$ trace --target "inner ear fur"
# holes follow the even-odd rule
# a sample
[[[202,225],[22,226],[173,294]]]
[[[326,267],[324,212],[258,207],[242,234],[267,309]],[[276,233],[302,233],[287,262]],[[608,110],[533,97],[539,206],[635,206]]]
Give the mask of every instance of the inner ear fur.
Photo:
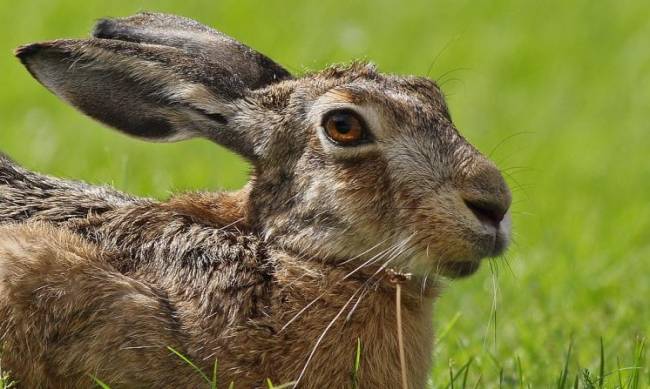
[[[16,54],[34,77],[55,94],[92,117],[129,134],[155,140],[177,140],[199,135],[209,135],[212,129],[227,122],[227,102],[242,98],[247,88],[237,76],[209,61],[199,61],[195,58],[186,56],[178,48],[99,39],[85,40],[62,40],[33,44],[19,48]]]

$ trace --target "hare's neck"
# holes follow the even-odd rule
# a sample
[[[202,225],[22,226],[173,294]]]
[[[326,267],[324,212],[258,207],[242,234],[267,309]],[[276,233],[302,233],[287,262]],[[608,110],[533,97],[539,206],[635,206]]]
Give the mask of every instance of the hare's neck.
[[[433,341],[432,319],[434,293],[430,290],[423,294],[414,283],[406,282],[399,284],[401,299],[397,298],[397,284],[384,280],[374,282],[348,276],[348,270],[314,262],[300,262],[279,256],[277,280],[279,285],[292,285],[281,291],[284,312],[280,320],[288,338],[301,340],[293,345],[292,355],[314,355],[305,371],[304,380],[306,387],[349,387],[348,374],[339,374],[341,382],[331,382],[332,371],[349,372],[354,365],[357,343],[361,343],[361,365],[358,373],[359,387],[400,387],[399,374],[400,370],[398,321],[397,310],[399,305],[401,317],[401,336],[403,340],[407,372],[410,387],[424,387],[430,364]],[[375,374],[371,372],[384,372],[387,374]]]

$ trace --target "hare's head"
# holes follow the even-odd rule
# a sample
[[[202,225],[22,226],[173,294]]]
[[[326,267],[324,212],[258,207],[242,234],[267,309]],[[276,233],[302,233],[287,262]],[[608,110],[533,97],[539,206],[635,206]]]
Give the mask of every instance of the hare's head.
[[[373,66],[361,63],[334,67],[296,79],[275,62],[226,36],[189,19],[159,14],[141,14],[124,19],[104,20],[96,26],[93,39],[56,41],[24,46],[16,53],[34,76],[50,90],[89,115],[127,133],[152,140],[170,141],[202,136],[230,148],[249,160],[254,167],[249,203],[249,223],[259,235],[289,251],[329,261],[346,261],[352,258],[384,264],[421,274],[437,269],[441,273],[459,277],[476,271],[480,258],[499,255],[508,245],[510,230],[508,211],[511,200],[510,192],[498,169],[460,135],[453,125],[441,91],[433,81],[423,78],[379,74]]]

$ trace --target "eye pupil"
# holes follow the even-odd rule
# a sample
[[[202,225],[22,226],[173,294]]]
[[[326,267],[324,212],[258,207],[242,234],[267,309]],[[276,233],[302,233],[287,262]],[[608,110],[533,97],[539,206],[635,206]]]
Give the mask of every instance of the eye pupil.
[[[344,117],[335,117],[334,120],[335,127],[338,132],[342,134],[347,134],[352,128],[351,122]]]

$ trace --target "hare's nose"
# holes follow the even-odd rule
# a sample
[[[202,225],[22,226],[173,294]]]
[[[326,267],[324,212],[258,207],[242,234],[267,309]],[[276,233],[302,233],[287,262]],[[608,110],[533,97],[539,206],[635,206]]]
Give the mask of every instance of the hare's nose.
[[[482,223],[486,223],[498,228],[509,209],[511,204],[511,193],[503,177],[496,167],[494,167],[491,163],[487,163],[466,177],[463,183],[462,196],[466,205],[472,212]]]
[[[498,227],[508,210],[508,206],[505,206],[502,202],[487,200],[464,200],[466,205],[481,222],[488,223],[498,228]]]

